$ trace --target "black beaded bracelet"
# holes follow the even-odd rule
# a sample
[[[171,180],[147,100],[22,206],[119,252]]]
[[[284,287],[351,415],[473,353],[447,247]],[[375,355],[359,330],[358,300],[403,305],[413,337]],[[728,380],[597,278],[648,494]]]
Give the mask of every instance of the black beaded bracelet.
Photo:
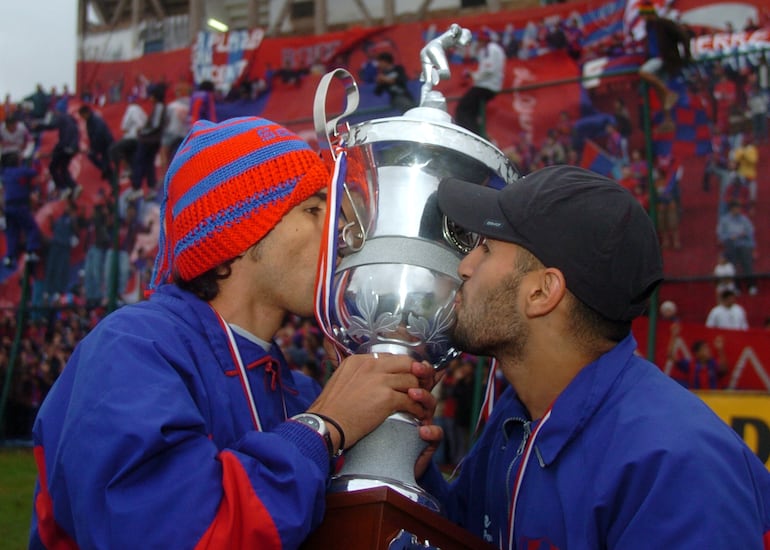
[[[335,427],[339,434],[339,446],[337,451],[332,458],[335,458],[341,456],[345,449],[345,434],[342,428],[338,422],[325,415],[315,412],[311,413],[314,414],[333,426]]]

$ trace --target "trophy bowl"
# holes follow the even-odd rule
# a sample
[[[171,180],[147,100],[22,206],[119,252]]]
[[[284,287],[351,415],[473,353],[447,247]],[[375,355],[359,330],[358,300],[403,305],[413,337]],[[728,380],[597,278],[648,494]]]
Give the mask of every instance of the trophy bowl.
[[[485,186],[501,188],[519,177],[513,163],[492,143],[452,122],[443,97],[435,91],[423,91],[421,105],[399,116],[372,120],[354,125],[334,137],[327,136],[333,149],[345,151],[343,223],[337,239],[339,260],[333,273],[324,323],[325,330],[345,352],[406,354],[418,361],[427,361],[438,370],[459,353],[452,346],[449,337],[454,321],[454,297],[461,283],[457,270],[461,258],[475,246],[477,237],[452,224],[440,211],[437,201],[438,184],[446,177],[456,177]],[[331,477],[330,492],[339,492],[387,486],[437,512],[437,501],[418,486],[413,473],[415,461],[426,445],[418,435],[419,420],[407,414],[397,413],[345,452],[342,468]],[[325,76],[316,94],[316,131],[330,133],[330,126],[322,112],[329,80],[342,77],[349,87],[356,85],[347,71],[339,69]],[[358,103],[348,88],[348,107]],[[339,118],[330,124],[335,133]],[[431,50],[431,59],[436,59],[436,47]],[[426,83],[436,80],[428,75]]]

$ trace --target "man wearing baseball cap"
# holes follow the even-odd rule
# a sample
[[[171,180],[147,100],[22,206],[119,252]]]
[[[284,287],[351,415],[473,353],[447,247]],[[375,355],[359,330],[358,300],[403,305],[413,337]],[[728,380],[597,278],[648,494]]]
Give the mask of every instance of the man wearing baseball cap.
[[[273,337],[288,314],[309,316],[313,313],[315,275],[326,208],[325,189],[330,176],[319,156],[291,131],[266,119],[247,117],[220,122],[198,121],[184,140],[167,171],[161,208],[161,231],[150,300],[109,314],[79,345],[42,406],[34,427],[35,455],[39,471],[30,542],[30,548],[297,548],[323,518],[326,486],[333,459],[399,409],[423,418],[431,417],[435,402],[427,389],[433,381],[432,369],[401,355],[358,355],[344,359],[324,389],[288,367]]]
[[[647,300],[663,277],[658,240],[650,219],[631,194],[614,181],[581,168],[561,165],[538,170],[499,191],[451,179],[441,182],[438,192],[439,207],[456,224],[483,237],[458,267],[463,283],[456,298],[455,344],[465,352],[495,357],[510,387],[500,396],[479,440],[462,463],[458,478],[449,486],[433,468],[420,477],[421,484],[440,499],[449,518],[500,548],[725,548],[770,548],[770,473],[740,438],[696,396],[636,354],[637,344],[630,331],[632,321],[646,310]]]

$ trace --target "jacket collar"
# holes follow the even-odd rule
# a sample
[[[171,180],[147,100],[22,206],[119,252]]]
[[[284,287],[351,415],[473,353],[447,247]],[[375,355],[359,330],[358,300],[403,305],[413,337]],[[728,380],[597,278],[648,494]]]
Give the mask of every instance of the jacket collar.
[[[634,336],[629,334],[625,339],[595,361],[585,366],[555,400],[551,408],[551,414],[547,423],[543,426],[537,439],[536,445],[545,464],[548,465],[553,462],[564,447],[581,433],[584,428],[602,405],[619,378],[627,368],[637,346]]]
[[[232,374],[237,367],[232,358],[227,335],[221,326],[217,314],[210,305],[193,294],[173,284],[164,284],[157,288],[150,299],[177,315],[181,322],[187,323],[197,332],[205,336],[216,356],[221,370],[226,374]],[[280,375],[280,385],[291,391],[296,391],[294,379],[280,349],[273,340],[268,353],[256,343],[235,333],[235,338],[244,363],[247,368],[257,363],[256,368],[265,370],[269,367]],[[275,370],[275,364],[281,367]]]

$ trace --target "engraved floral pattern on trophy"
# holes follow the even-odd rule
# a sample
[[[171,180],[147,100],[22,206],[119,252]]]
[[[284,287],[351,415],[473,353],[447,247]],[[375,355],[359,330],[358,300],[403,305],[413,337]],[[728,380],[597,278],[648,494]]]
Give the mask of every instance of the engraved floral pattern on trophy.
[[[372,289],[371,285],[368,281],[355,298],[356,313],[346,319],[347,327],[339,327],[344,336],[369,349],[380,344],[392,344],[406,347],[414,357],[434,357],[441,353],[446,353],[449,347],[448,333],[454,321],[454,289],[441,300],[433,296],[426,296],[422,299],[426,301],[420,313],[413,309],[402,313],[387,310],[380,312],[381,295]]]

